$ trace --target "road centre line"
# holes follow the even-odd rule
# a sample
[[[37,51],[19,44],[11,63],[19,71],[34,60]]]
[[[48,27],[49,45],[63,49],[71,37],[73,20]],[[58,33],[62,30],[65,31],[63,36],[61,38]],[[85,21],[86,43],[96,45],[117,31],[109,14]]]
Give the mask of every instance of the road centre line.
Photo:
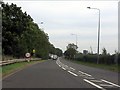
[[[85,73],[81,71],[79,71],[79,72],[88,76],[92,76],[92,75]]]
[[[96,87],[103,90],[107,90],[102,87],[86,79],[83,79],[83,80]]]
[[[63,67],[62,68],[63,70],[67,70]]]
[[[62,67],[60,65],[57,66]]]
[[[70,69],[75,70],[74,68],[70,67]]]
[[[78,75],[70,71],[68,71],[69,73],[75,76],[79,76]]]
[[[112,85],[118,87],[120,87],[120,86],[111,82],[101,79],[102,81]]]

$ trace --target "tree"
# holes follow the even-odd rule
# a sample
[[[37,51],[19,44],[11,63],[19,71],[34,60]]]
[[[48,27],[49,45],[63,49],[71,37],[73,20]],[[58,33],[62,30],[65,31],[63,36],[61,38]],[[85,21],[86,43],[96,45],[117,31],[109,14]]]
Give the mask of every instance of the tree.
[[[60,57],[61,55],[62,57],[62,50],[58,48],[55,48],[55,54]]]
[[[107,51],[104,47],[102,50],[102,54],[105,55],[107,55]]]
[[[68,44],[67,49],[64,53],[64,54],[66,58],[71,59],[75,58],[76,53],[76,51],[77,53],[76,48],[73,47],[73,44]],[[71,45],[72,45],[72,46],[71,47]],[[69,47],[68,48],[68,46],[69,46]]]
[[[2,42],[3,48],[3,54],[8,55],[12,55],[12,56],[20,58],[20,57],[24,57],[25,53],[28,52],[32,53],[32,50],[35,49],[36,51],[35,55],[42,58],[47,59],[49,55],[49,53],[55,53],[55,49],[54,45],[53,45],[49,42],[49,38],[48,34],[41,30],[36,23],[33,22],[33,20],[30,15],[29,16],[26,12],[22,12],[21,7],[17,7],[17,5],[12,3],[11,5],[2,3],[2,23],[3,27],[2,36],[3,36],[2,38],[3,44]],[[61,51],[60,50],[56,49],[57,53]]]

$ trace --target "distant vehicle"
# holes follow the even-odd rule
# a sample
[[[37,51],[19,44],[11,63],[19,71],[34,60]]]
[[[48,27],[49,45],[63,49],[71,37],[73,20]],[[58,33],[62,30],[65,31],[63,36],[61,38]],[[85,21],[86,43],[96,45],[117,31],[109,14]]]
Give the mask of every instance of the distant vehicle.
[[[53,54],[49,54],[49,59],[57,60],[58,56]]]
[[[57,55],[53,55],[53,59],[52,57],[53,60],[57,60],[58,56]]]

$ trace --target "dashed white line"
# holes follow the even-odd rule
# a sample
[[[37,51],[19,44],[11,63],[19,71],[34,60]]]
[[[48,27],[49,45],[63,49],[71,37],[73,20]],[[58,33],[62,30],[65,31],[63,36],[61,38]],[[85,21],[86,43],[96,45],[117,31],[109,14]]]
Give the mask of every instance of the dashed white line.
[[[102,87],[86,79],[83,79],[83,80],[96,87],[102,90],[107,90]]]
[[[70,67],[70,69],[75,70],[74,68]]]
[[[60,65],[57,66],[62,67]]]
[[[110,84],[117,87],[120,87],[120,86],[111,82],[101,79],[102,81]]]
[[[79,72],[88,76],[92,76],[92,75],[85,73],[81,71],[79,71]]]
[[[78,75],[70,71],[68,71],[69,73],[75,76],[79,76]]]
[[[62,68],[63,70],[67,70],[63,67]]]

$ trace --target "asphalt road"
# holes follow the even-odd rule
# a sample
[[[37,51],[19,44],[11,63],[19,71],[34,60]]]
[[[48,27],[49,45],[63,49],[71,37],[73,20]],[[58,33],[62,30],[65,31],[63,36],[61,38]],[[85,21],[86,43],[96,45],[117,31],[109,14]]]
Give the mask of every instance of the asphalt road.
[[[111,72],[99,69],[88,67],[81,65],[76,64],[65,60],[61,58],[57,59],[59,60],[48,60],[44,62],[33,65],[18,72],[13,74],[10,76],[4,79],[3,80],[3,88],[96,88],[96,89],[98,88],[102,90],[104,90],[108,88],[116,88],[120,87],[118,84],[118,74],[114,72]]]

